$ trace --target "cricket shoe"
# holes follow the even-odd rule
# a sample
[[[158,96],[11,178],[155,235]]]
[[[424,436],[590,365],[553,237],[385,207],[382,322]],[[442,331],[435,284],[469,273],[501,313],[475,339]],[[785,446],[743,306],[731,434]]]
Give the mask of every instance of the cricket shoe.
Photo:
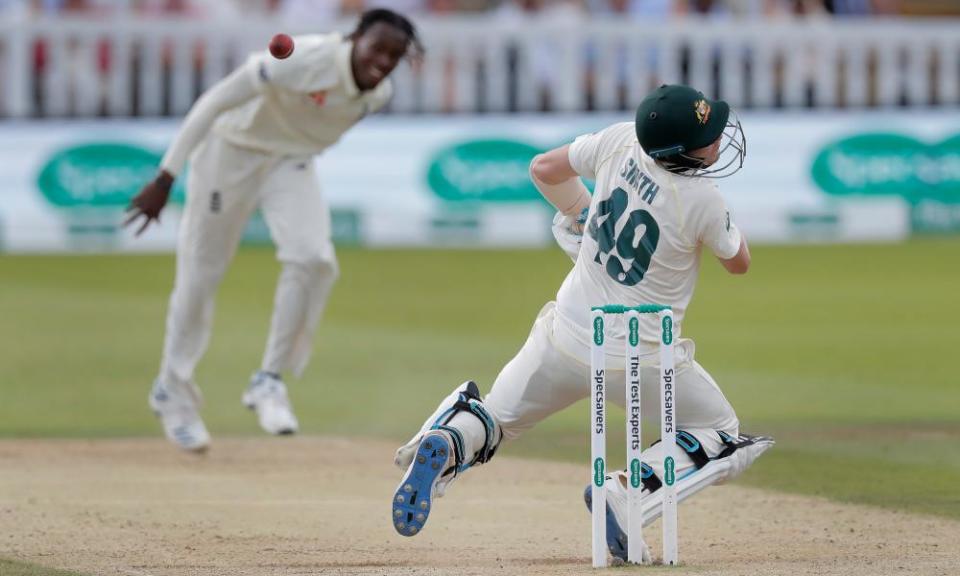
[[[773,438],[766,436],[757,436],[741,433],[732,443],[732,452],[725,456],[721,455],[717,460],[729,461],[729,468],[726,474],[716,482],[720,485],[735,478],[748,468],[754,461],[775,444]]]
[[[277,375],[263,371],[259,371],[252,376],[249,386],[242,396],[242,402],[247,408],[255,411],[261,428],[270,434],[279,435],[290,435],[298,431],[299,427],[297,419],[293,413],[285,385]]]
[[[771,437],[741,434],[734,440],[729,438],[728,449],[699,469],[692,469],[677,480],[676,487],[677,501],[681,502],[712,485],[721,484],[735,478],[750,466],[757,458],[775,444]],[[622,470],[606,476],[606,506],[607,544],[611,555],[626,562],[628,538],[625,530],[627,519],[628,499],[626,486],[627,476]],[[652,493],[644,489],[641,513],[641,524],[646,527],[662,515],[663,490],[657,489]],[[588,509],[592,511],[592,490],[589,484],[584,493],[584,499]],[[644,542],[643,563],[649,562],[649,550]]]
[[[613,557],[623,562],[628,562],[628,544],[627,525],[628,496],[624,483],[627,477],[623,474],[616,473],[605,477],[606,495],[606,538],[608,550]],[[646,543],[642,541],[642,564],[650,564],[652,559],[650,550]],[[592,514],[592,485],[587,485],[584,494],[584,500],[588,509]]]
[[[202,401],[199,389],[191,382],[166,385],[158,378],[154,383],[148,398],[149,406],[161,421],[166,437],[181,449],[194,452],[204,452],[210,445],[210,436],[198,412]]]
[[[414,536],[422,530],[429,516],[434,498],[442,495],[441,478],[455,463],[454,447],[449,433],[437,429],[425,434],[418,447],[416,453],[394,495],[392,509],[392,521],[397,532],[404,536]]]

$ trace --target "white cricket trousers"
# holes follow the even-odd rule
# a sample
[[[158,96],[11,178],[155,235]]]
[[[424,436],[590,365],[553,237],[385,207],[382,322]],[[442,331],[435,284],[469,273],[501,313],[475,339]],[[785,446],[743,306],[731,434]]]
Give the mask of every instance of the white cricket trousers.
[[[312,157],[275,156],[234,146],[212,133],[200,145],[191,157],[185,211],[179,229],[175,286],[170,298],[160,376],[162,382],[187,382],[192,380],[196,365],[206,350],[211,330],[215,292],[236,250],[245,227],[255,209],[259,207],[269,228],[282,268],[276,291],[273,315],[261,369],[277,373],[291,371],[299,377],[309,360],[314,332],[338,272],[331,232],[330,213],[320,189]]]
[[[490,392],[483,400],[484,406],[502,428],[503,439],[515,439],[547,417],[588,396],[590,391],[589,347],[573,336],[574,327],[560,317],[555,302],[549,302],[540,312],[523,347],[500,372]],[[688,339],[679,339],[675,344],[675,400],[677,428],[695,435],[710,458],[717,456],[725,447],[717,432],[721,431],[735,438],[739,435],[739,422],[735,412],[711,376],[694,359],[694,342]],[[641,406],[643,423],[656,423],[659,431],[660,412],[659,348],[652,343],[641,357]],[[623,341],[609,341],[606,346],[607,400],[623,408],[625,404]],[[483,428],[472,414],[460,413],[450,423],[463,433],[467,454],[473,454],[484,445]],[[662,443],[643,451],[643,460],[662,478],[663,466]],[[679,476],[694,464],[681,449],[677,472]],[[589,444],[588,412],[585,407],[583,418],[584,443]],[[608,428],[608,434],[626,434],[621,428]]]

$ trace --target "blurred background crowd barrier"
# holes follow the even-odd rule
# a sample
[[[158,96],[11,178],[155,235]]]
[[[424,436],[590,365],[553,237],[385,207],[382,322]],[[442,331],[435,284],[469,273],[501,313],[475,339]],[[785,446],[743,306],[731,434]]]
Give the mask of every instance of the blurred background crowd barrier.
[[[723,183],[724,194],[742,229],[757,243],[899,242],[917,235],[960,233],[960,0],[396,0],[383,2],[324,0],[0,0],[0,252],[173,251],[185,194],[181,177],[162,224],[138,239],[120,226],[127,203],[152,176],[194,99],[279,33],[350,32],[361,11],[381,4],[409,14],[418,25],[427,51],[424,60],[400,66],[394,74],[395,96],[385,112],[360,123],[316,161],[338,245],[511,247],[552,245],[552,210],[529,180],[528,163],[538,153],[615,122],[632,119],[633,109],[647,91],[661,83],[684,82],[730,102],[741,112],[748,143],[747,167]],[[269,244],[266,224],[256,215],[243,235],[247,244]]]
[[[401,67],[395,75],[396,91],[389,113],[473,113],[551,111],[565,112],[630,110],[651,87],[666,82],[686,82],[741,108],[847,108],[956,106],[960,101],[960,7],[958,0],[603,0],[567,1],[399,0],[379,3],[411,14],[419,26],[428,52],[421,64]],[[135,117],[182,116],[200,93],[265,44],[277,32],[302,33],[351,29],[357,12],[378,3],[331,0],[0,0],[0,117]]]

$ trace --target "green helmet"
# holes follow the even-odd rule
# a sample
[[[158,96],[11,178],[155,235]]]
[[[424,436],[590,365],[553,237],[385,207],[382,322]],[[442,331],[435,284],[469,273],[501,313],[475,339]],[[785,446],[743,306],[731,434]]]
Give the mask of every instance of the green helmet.
[[[669,170],[683,174],[700,176],[709,175],[720,176],[725,169],[734,168],[723,176],[730,175],[741,167],[745,153],[745,142],[739,120],[731,121],[731,109],[725,101],[707,99],[702,93],[688,86],[678,85],[662,85],[647,96],[637,108],[635,126],[638,141],[645,153],[658,161]],[[724,164],[719,168],[711,168],[700,159],[690,156],[688,152],[709,146],[724,135],[727,141],[721,144],[720,160],[711,165]]]

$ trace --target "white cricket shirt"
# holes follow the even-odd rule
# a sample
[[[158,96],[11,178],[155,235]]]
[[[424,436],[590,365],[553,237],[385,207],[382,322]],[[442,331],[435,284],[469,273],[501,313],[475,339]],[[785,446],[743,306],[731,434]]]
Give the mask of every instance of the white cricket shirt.
[[[233,144],[269,153],[288,155],[310,155],[317,154],[336,142],[345,132],[365,116],[382,108],[393,94],[390,79],[384,79],[371,91],[361,92],[356,85],[351,68],[350,57],[353,43],[338,34],[298,36],[294,38],[295,50],[289,58],[282,60],[275,59],[266,51],[252,54],[244,65],[245,72],[259,91],[259,95],[240,106],[221,114],[214,125],[214,132]]]
[[[562,318],[574,327],[579,340],[589,343],[592,306],[611,304],[662,304],[672,306],[675,320],[674,337],[679,338],[685,312],[693,295],[699,269],[701,249],[704,245],[722,259],[730,259],[739,252],[741,236],[716,185],[712,180],[675,175],[658,166],[642,149],[637,141],[633,121],[613,125],[600,132],[577,138],[569,149],[570,164],[581,176],[596,181],[582,244],[577,261],[557,294],[558,310]],[[640,338],[648,342],[658,342],[659,326],[655,315],[641,315]],[[611,318],[606,327],[608,338],[620,340],[624,337],[622,318]]]

